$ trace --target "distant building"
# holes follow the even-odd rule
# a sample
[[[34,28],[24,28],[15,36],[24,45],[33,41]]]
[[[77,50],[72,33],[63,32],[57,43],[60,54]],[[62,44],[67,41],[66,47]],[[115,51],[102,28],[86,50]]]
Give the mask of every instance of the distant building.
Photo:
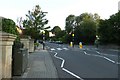
[[[120,11],[120,0],[118,3],[118,11]]]
[[[49,32],[49,37],[52,37],[56,35],[51,32]]]

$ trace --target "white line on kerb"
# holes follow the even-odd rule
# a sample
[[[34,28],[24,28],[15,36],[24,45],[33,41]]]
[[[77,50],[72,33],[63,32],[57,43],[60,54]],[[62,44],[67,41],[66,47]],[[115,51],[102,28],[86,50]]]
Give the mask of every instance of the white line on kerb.
[[[68,73],[77,78],[81,80],[85,80],[75,74],[71,72],[63,67],[65,62],[66,61],[62,58],[57,56],[58,53],[56,51],[54,57],[59,59],[63,61],[62,62],[61,66],[62,70],[63,70]]]
[[[77,78],[81,80],[83,80],[83,79],[75,74],[64,68],[61,69],[63,70]]]

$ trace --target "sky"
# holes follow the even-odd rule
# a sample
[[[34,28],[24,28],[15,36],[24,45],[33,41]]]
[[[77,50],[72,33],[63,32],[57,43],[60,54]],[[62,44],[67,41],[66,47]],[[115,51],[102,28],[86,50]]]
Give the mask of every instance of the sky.
[[[62,30],[63,28],[64,30],[65,25],[65,21],[66,17],[70,15],[71,14],[76,15],[74,16],[79,16],[81,14],[86,12],[94,14],[94,13],[98,13],[98,14],[101,18],[102,19],[107,19],[113,14],[117,13],[118,11],[118,3],[120,0],[0,0],[0,16],[7,18],[9,18],[13,20],[17,23],[17,18],[23,17],[21,18],[25,19],[26,18],[25,15],[26,14],[28,13],[28,10],[32,10],[35,6],[36,5],[40,5],[40,6],[42,10],[42,11],[47,12],[48,12],[46,16],[46,17],[49,21],[48,25],[45,26],[51,26],[52,29],[55,26],[60,26]]]

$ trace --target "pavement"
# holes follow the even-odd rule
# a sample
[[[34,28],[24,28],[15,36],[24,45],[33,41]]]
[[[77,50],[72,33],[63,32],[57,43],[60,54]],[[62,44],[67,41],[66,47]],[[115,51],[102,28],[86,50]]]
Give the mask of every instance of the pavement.
[[[27,69],[21,77],[18,78],[58,78],[58,76],[57,71],[53,63],[52,59],[50,55],[46,49],[44,51],[42,47],[43,47],[40,43],[39,47],[35,50],[35,52],[29,54],[29,64]],[[19,77],[15,77],[13,78],[17,78]]]

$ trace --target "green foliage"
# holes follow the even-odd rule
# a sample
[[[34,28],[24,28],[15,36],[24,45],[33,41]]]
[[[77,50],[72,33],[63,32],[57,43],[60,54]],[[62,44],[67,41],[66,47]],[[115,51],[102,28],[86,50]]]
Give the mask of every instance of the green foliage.
[[[61,28],[59,26],[55,26],[51,31],[53,34],[57,35],[57,32],[58,34],[61,30]]]
[[[66,22],[65,29],[67,32],[68,33],[70,33],[71,32],[73,27],[73,23],[75,20],[75,15],[70,15],[66,18]]]
[[[86,44],[93,44],[94,42],[97,31],[98,26],[100,18],[98,14],[95,13],[94,15],[90,13],[91,14],[85,13],[82,14],[78,16],[73,15],[69,15],[66,19],[66,24],[65,29],[69,35],[65,37],[67,37],[70,38],[66,40],[69,42],[72,41],[72,36],[71,36],[73,32],[73,26],[75,30],[74,31],[75,34],[74,39],[76,44],[78,44],[80,42],[84,42]]]
[[[77,38],[76,41],[78,43],[81,41],[88,44],[90,43],[94,43],[95,38],[96,34],[96,26],[94,21],[90,20],[84,20],[81,24],[81,26],[77,27],[75,31],[76,35],[75,33],[75,38]]]
[[[45,30],[45,39],[48,40],[49,40],[49,31],[47,30]]]
[[[4,18],[2,20],[2,30],[5,32],[13,34],[18,35],[18,34],[15,23],[13,20]]]
[[[120,36],[119,38],[120,32],[120,10],[118,13],[114,14],[111,16],[110,17],[108,20],[100,20],[99,29],[98,30],[100,38],[100,41],[105,44],[105,43],[110,44],[120,44]]]
[[[39,43],[34,43],[34,46],[38,47],[39,45]]]
[[[40,7],[39,5],[36,5],[34,9],[35,10],[29,11],[28,10],[28,14],[25,16],[27,17],[26,20],[23,21],[23,25],[26,29],[25,35],[26,34],[30,36],[35,39],[36,39],[40,38],[40,34],[42,34],[41,31],[42,30],[44,30],[50,28],[50,26],[46,27],[45,26],[48,22],[48,21],[46,18],[45,20],[46,12],[43,12]]]
[[[66,38],[65,40],[66,36],[65,38],[66,34],[66,31],[64,30],[60,30],[62,29],[58,26],[56,26],[50,31],[54,34],[56,35],[53,37],[52,38],[53,41],[60,41],[65,42]]]

